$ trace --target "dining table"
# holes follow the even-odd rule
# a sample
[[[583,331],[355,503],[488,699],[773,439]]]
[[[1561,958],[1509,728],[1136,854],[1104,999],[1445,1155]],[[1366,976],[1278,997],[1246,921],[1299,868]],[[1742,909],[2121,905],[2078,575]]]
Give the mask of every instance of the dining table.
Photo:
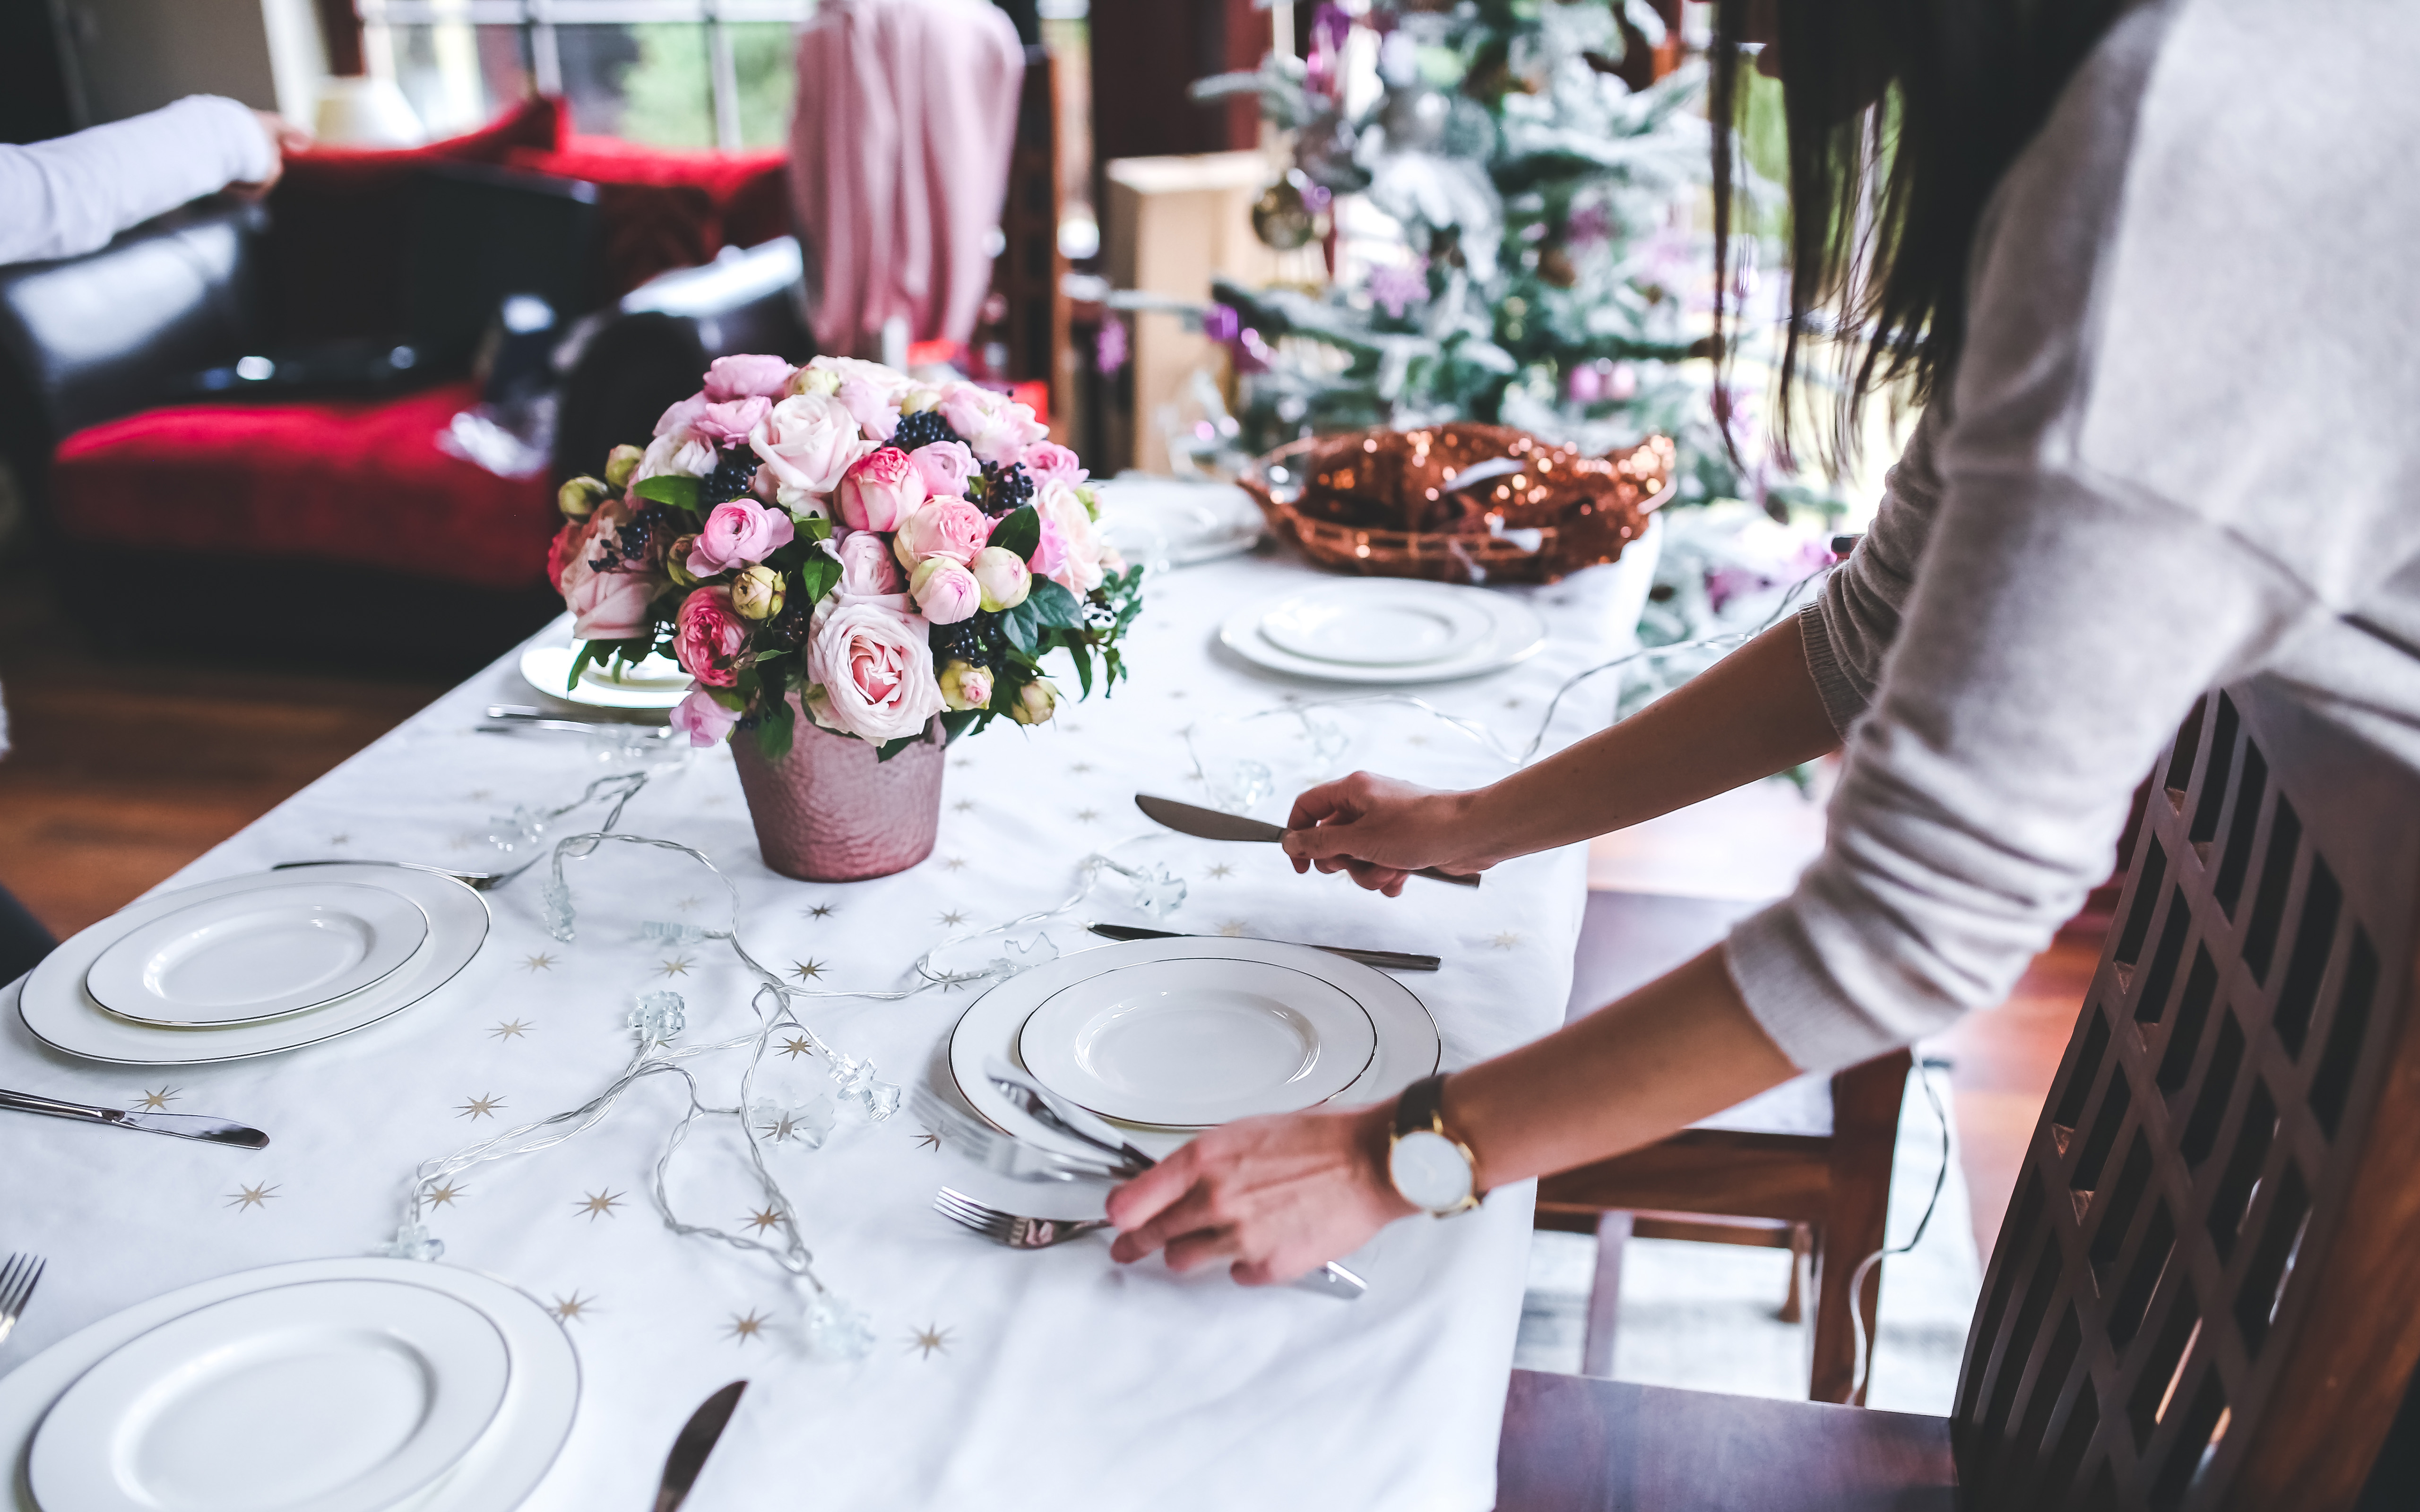
[[[470,964],[407,1011],[318,1044],[230,1062],[157,1068],[79,1059],[36,1039],[0,991],[0,1087],[92,1105],[220,1115],[270,1134],[256,1151],[0,1111],[0,1248],[41,1251],[49,1270],[0,1357],[2,1374],[77,1330],[157,1294],[254,1267],[379,1252],[396,1239],[419,1164],[590,1100],[629,1063],[639,1000],[675,993],[686,1017],[672,1049],[750,1034],[756,980],[719,930],[801,991],[799,1020],[908,1094],[888,1117],[844,1119],[826,1139],[763,1146],[792,1211],[768,1213],[738,1117],[704,1116],[667,1157],[667,1134],[689,1102],[679,1076],[640,1080],[595,1124],[541,1149],[466,1166],[428,1188],[419,1220],[449,1266],[497,1277],[548,1309],[577,1350],[580,1398],[569,1434],[525,1506],[535,1512],[642,1508],[690,1410],[731,1380],[751,1381],[686,1507],[1482,1510],[1490,1505],[1530,1240],[1533,1182],[1501,1186],[1466,1215],[1398,1221],[1343,1261],[1368,1284],[1357,1300],[1110,1258],[1106,1234],[1028,1253],[987,1242],[933,1211],[967,1163],[913,1098],[984,982],[929,983],[913,964],[938,944],[1083,896],[1063,919],[1435,954],[1441,968],[1402,978],[1437,1024],[1448,1070],[1504,1052],[1562,1024],[1587,887],[1582,846],[1507,861],[1474,888],[1414,879],[1392,900],[1291,865],[1277,846],[1198,841],[1161,830],[1136,810],[1138,792],[1204,803],[1234,786],[1218,764],[1267,766],[1250,811],[1280,822],[1302,783],[1364,766],[1440,787],[1500,777],[1543,728],[1548,751],[1606,725],[1617,705],[1619,674],[1562,685],[1633,645],[1642,564],[1601,565],[1544,586],[1507,586],[1547,627],[1537,653],[1486,676],[1380,689],[1280,675],[1235,656],[1218,630],[1239,606],[1334,579],[1270,543],[1253,551],[1154,575],[1125,648],[1130,678],[1064,702],[1047,725],[998,725],[948,749],[938,841],[928,858],[894,875],[846,884],[795,881],[765,867],[729,748],[481,729],[489,705],[540,702],[511,651],[160,885],[171,890],[302,860],[405,861],[469,872],[539,867],[482,895],[492,922]],[[601,806],[565,814],[533,841],[524,821],[624,771],[646,775],[616,827],[704,853],[617,844],[564,862],[578,923],[568,942],[549,927],[549,845],[603,819]],[[853,1358],[811,1347],[807,1288],[763,1253],[674,1230],[659,1204],[659,1188],[682,1222],[745,1236],[794,1222],[822,1283],[865,1318]],[[750,1109],[798,1105],[832,1084],[825,1060],[777,1035],[749,1085]],[[1154,911],[1116,886],[1083,887],[1093,855],[1182,880],[1182,903]],[[739,1108],[744,1049],[682,1060],[706,1107]]]

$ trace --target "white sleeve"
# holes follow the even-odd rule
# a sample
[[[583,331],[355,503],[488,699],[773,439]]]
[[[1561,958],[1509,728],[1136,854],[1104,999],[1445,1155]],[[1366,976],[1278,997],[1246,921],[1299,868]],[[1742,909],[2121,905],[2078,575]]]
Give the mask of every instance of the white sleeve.
[[[30,146],[0,145],[0,265],[76,255],[101,248],[117,232],[231,183],[256,181],[269,176],[277,162],[276,147],[249,108],[219,96],[192,96],[151,113]]]

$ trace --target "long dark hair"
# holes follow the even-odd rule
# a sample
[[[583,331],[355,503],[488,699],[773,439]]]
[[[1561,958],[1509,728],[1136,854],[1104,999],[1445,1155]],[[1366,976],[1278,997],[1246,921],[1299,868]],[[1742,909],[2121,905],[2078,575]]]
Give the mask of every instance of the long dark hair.
[[[1835,472],[1854,449],[1865,401],[1885,386],[1919,405],[1946,392],[1964,338],[1966,282],[1977,223],[2002,174],[2043,123],[2063,87],[2124,6],[2126,0],[1770,0],[1777,24],[1788,152],[1790,313],[1775,402],[1775,444],[1785,463],[1809,459]],[[1734,131],[1743,100],[1737,74],[1753,0],[1716,0],[1709,109],[1714,129],[1714,223],[1717,255],[1716,332],[1726,371],[1733,343],[1722,342],[1734,208]],[[1809,338],[1826,343],[1839,387],[1830,424],[1810,450],[1792,445]],[[1728,403],[1729,371],[1716,388],[1718,408]]]

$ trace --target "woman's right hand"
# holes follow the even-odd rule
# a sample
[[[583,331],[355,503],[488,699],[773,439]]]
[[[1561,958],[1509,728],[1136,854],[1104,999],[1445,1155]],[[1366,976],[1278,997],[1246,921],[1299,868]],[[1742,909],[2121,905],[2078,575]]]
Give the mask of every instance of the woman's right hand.
[[[1477,794],[1439,792],[1362,771],[1307,790],[1295,799],[1282,845],[1298,872],[1345,872],[1360,887],[1396,897],[1411,873],[1433,865],[1463,874],[1481,871],[1502,859],[1475,824],[1471,813]]]

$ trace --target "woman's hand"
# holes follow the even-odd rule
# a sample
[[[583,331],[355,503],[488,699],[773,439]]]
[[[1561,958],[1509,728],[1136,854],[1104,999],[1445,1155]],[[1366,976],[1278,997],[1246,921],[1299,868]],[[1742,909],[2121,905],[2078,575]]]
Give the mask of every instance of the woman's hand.
[[[1108,1214],[1121,1231],[1111,1249],[1114,1259],[1129,1263],[1164,1248],[1169,1268],[1182,1273],[1223,1257],[1239,1284],[1270,1285],[1291,1280],[1359,1247],[1386,1223],[1417,1211],[1395,1192],[1385,1169],[1393,1104],[1383,1103],[1349,1112],[1308,1112],[1244,1119],[1207,1131],[1150,1170],[1115,1189],[1108,1199]]]
[[[1480,872],[1504,859],[1473,818],[1475,793],[1442,793],[1362,771],[1307,790],[1294,802],[1282,845],[1300,874],[1315,866],[1323,872],[1344,872],[1362,887],[1397,897],[1410,873],[1434,865],[1461,874]]]

